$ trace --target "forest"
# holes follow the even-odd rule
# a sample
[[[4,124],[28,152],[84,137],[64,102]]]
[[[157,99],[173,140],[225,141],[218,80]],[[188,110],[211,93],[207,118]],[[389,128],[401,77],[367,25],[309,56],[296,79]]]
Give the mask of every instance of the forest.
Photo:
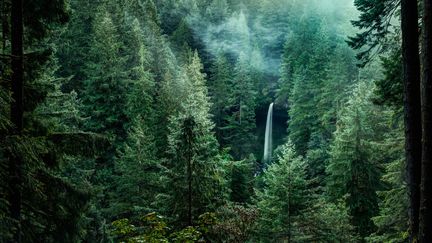
[[[432,242],[432,0],[0,0],[0,242],[126,242],[176,242],[181,243],[204,242]]]

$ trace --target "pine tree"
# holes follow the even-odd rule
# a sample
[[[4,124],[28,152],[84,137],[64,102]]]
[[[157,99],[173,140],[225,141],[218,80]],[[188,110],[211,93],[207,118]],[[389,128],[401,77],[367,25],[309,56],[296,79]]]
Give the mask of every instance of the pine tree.
[[[228,15],[229,11],[229,7],[227,1],[228,0],[213,0],[209,5],[206,10],[206,15],[212,23],[218,24],[222,22]]]
[[[84,102],[86,113],[90,118],[85,125],[86,129],[93,132],[110,134],[115,140],[122,139],[126,136],[125,126],[127,122],[127,118],[124,110],[126,101],[125,96],[129,87],[129,83],[124,69],[125,59],[120,53],[121,44],[118,40],[118,36],[116,28],[106,8],[102,5],[98,10],[94,26],[94,36],[92,42],[92,49],[89,54],[92,60],[87,64],[86,71],[89,79],[85,81]]]
[[[207,95],[207,89],[205,85],[205,77],[202,71],[202,65],[198,56],[197,52],[195,52],[190,62],[185,68],[187,74],[189,91],[188,95],[182,104],[182,109],[180,113],[171,117],[170,131],[168,151],[170,161],[166,162],[169,170],[167,176],[167,201],[166,205],[169,213],[175,222],[181,225],[194,225],[199,215],[205,212],[212,211],[225,200],[225,194],[222,187],[224,183],[223,179],[221,159],[218,155],[218,144],[212,130],[214,126],[209,113],[211,104]]]
[[[256,191],[256,204],[260,213],[257,223],[258,229],[257,236],[260,241],[268,242],[275,241],[296,241],[296,235],[294,235],[294,225],[299,219],[301,210],[304,209],[307,196],[307,188],[306,172],[307,166],[305,162],[302,158],[297,156],[292,143],[290,141],[281,148],[281,152],[277,162],[271,164],[265,172],[263,177],[264,189]]]
[[[249,157],[241,161],[237,161],[233,163],[233,167],[231,173],[231,177],[230,188],[231,190],[230,199],[232,202],[243,203],[249,203],[253,195],[253,188],[255,180],[254,176],[255,172],[255,168],[257,163],[254,155],[250,153]]]
[[[309,143],[313,136],[322,136],[322,128],[319,121],[323,111],[319,109],[320,97],[324,83],[329,77],[328,67],[330,64],[330,59],[331,53],[329,43],[329,38],[325,24],[315,17],[310,17],[304,21],[301,25],[305,30],[301,30],[301,32],[296,34],[298,38],[289,39],[286,44],[284,52],[286,53],[284,59],[281,89],[279,96],[288,98],[290,120],[288,126],[289,137],[296,147],[296,151],[303,156],[306,155]],[[295,49],[300,46],[303,47],[299,49]],[[302,49],[306,51],[299,52]]]
[[[93,24],[95,18],[94,14],[99,4],[94,1],[80,0],[70,2],[70,8],[72,12],[67,28],[56,38],[57,49],[56,56],[61,62],[56,74],[60,77],[69,78],[62,86],[62,89],[66,91],[73,91],[77,92],[79,97],[82,97],[82,92],[85,87],[84,82],[88,77],[85,71],[84,65],[89,62],[89,54],[91,47],[91,43],[94,31]]]
[[[120,148],[115,163],[115,170],[118,174],[116,181],[115,195],[113,199],[112,214],[118,217],[136,218],[151,212],[156,208],[152,206],[156,201],[155,197],[161,191],[161,187],[158,182],[162,169],[156,156],[155,132],[151,129],[155,127],[155,113],[153,108],[154,104],[153,96],[155,86],[153,76],[150,72],[149,62],[150,54],[144,45],[144,38],[140,24],[137,18],[130,23],[128,46],[133,50],[128,57],[128,66],[132,67],[128,72],[128,78],[131,84],[130,90],[127,94],[126,110],[126,114],[132,122],[128,132],[127,139],[124,148]]]
[[[88,193],[85,189],[79,188],[61,173],[65,157],[82,152],[80,145],[90,145],[85,140],[91,137],[77,133],[75,119],[79,119],[77,101],[74,93],[62,93],[58,81],[54,76],[57,68],[54,57],[55,46],[50,37],[58,30],[59,24],[64,24],[68,18],[65,1],[58,1],[54,4],[43,1],[26,2],[23,6],[18,6],[20,1],[14,1],[14,11],[20,11],[21,17],[15,15],[11,20],[17,25],[20,18],[24,19],[21,27],[24,31],[15,31],[13,41],[15,46],[21,42],[15,38],[24,40],[21,44],[26,53],[25,64],[22,70],[22,90],[18,92],[13,88],[15,102],[21,103],[23,108],[22,123],[23,132],[18,136],[6,136],[0,147],[1,167],[7,170],[6,160],[17,165],[16,161],[21,161],[21,175],[20,182],[13,182],[20,190],[9,187],[11,194],[21,197],[21,202],[10,200],[9,205],[19,210],[19,216],[16,210],[14,215],[18,216],[13,222],[9,217],[4,218],[2,206],[2,232],[0,241],[28,242],[39,241],[53,242],[58,241],[76,241],[81,231],[82,212],[85,208],[88,201]],[[9,23],[3,19],[2,34],[6,34]],[[1,73],[2,78],[9,78],[10,73]],[[63,145],[67,139],[70,143],[67,150]],[[3,200],[6,191],[1,188],[1,197]],[[6,181],[2,174],[2,185],[7,185]],[[9,223],[5,232],[3,222]],[[18,105],[10,111],[14,114]],[[79,136],[84,141],[76,141]],[[14,75],[20,75],[16,70]],[[13,167],[8,168],[13,173]],[[7,49],[2,49],[5,54]],[[9,106],[11,101],[7,100]]]
[[[243,54],[241,54],[234,69],[234,77],[232,81],[232,90],[230,94],[228,107],[229,113],[226,119],[227,125],[222,129],[226,131],[227,135],[225,139],[227,144],[232,150],[232,154],[235,159],[240,160],[244,158],[254,151],[256,140],[255,129],[256,131],[255,111],[256,105],[255,101],[256,93],[251,77],[251,70],[249,64],[248,66],[247,57]]]
[[[226,137],[226,131],[222,128],[227,125],[225,118],[227,117],[228,109],[227,104],[229,104],[230,94],[230,86],[232,78],[231,74],[230,65],[228,61],[224,55],[219,55],[211,68],[211,72],[209,82],[209,93],[213,105],[211,111],[216,127],[216,136],[221,146],[224,147],[226,143],[225,139]]]
[[[378,229],[367,240],[371,242],[406,242],[408,239],[408,207],[409,203],[407,191],[407,187],[404,180],[405,174],[404,145],[403,126],[402,128],[400,123],[397,128],[386,134],[385,140],[383,144],[383,151],[389,162],[385,164],[385,172],[381,179],[385,186],[383,191],[378,191],[378,196],[380,197],[379,208],[379,215],[372,218]]]
[[[373,106],[370,101],[372,87],[361,81],[355,89],[353,94],[338,118],[337,129],[334,135],[334,141],[332,142],[330,154],[330,161],[327,167],[328,178],[327,185],[330,198],[337,199],[341,199],[346,195],[345,202],[352,217],[352,223],[361,237],[365,237],[372,233],[375,227],[371,219],[378,214],[378,200],[377,191],[381,189],[382,185],[380,181],[381,175],[381,168],[382,158],[380,158],[380,136],[386,131],[385,118],[385,113]]]
[[[116,162],[116,171],[119,175],[116,181],[116,185],[115,196],[113,200],[113,215],[124,218],[137,219],[140,217],[156,210],[155,206],[156,202],[156,195],[161,192],[161,185],[159,181],[162,169],[159,162],[156,158],[156,152],[154,140],[150,129],[145,119],[141,119],[137,117],[134,122],[134,124],[131,128],[124,149],[119,153],[119,157]]]

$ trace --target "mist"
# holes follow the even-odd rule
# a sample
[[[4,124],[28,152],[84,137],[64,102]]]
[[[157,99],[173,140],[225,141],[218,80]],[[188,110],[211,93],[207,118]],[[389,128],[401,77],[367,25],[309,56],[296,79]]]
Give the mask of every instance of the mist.
[[[351,25],[350,21],[356,19],[358,14],[354,6],[353,0],[306,0],[301,1],[295,0],[268,0],[255,2],[251,1],[247,3],[240,3],[237,9],[233,10],[228,9],[224,12],[212,13],[212,7],[214,4],[223,5],[227,5],[226,0],[216,0],[209,5],[204,13],[196,14],[191,14],[187,17],[187,21],[197,37],[204,43],[208,52],[215,56],[221,53],[227,53],[236,57],[243,53],[245,56],[249,57],[251,66],[257,70],[266,74],[277,75],[279,71],[284,44],[297,23],[290,23],[288,16],[295,16],[295,19],[302,19],[309,18],[313,16],[319,16],[330,32],[335,35],[345,39],[356,31]],[[214,18],[220,18],[215,25]]]

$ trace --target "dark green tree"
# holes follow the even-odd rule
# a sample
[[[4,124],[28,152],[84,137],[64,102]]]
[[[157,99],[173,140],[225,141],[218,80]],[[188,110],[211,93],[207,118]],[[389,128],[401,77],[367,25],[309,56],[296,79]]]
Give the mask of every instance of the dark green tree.
[[[352,216],[352,223],[361,237],[366,237],[376,229],[371,219],[378,214],[378,200],[377,191],[382,189],[382,183],[380,180],[382,173],[382,157],[379,149],[382,142],[380,137],[387,129],[383,113],[383,111],[372,105],[370,101],[372,87],[363,81],[356,86],[353,94],[338,118],[337,129],[334,135],[335,137],[331,145],[330,160],[326,170],[328,174],[327,183],[329,197],[335,199],[340,199],[346,196],[344,200],[349,211],[349,215]]]
[[[265,188],[256,191],[256,204],[260,214],[257,223],[257,238],[261,241],[267,242],[276,241],[295,241],[299,236],[295,235],[295,223],[299,221],[300,215],[305,206],[307,195],[307,184],[306,175],[307,165],[303,159],[297,156],[292,143],[289,142],[281,148],[281,154],[276,162],[270,165],[264,173],[263,182]]]
[[[254,176],[257,162],[253,154],[250,154],[249,157],[241,161],[235,161],[232,166],[230,187],[231,191],[230,199],[232,202],[243,203],[249,203],[254,193],[253,190],[255,180]]]
[[[227,135],[225,130],[223,128],[227,125],[225,119],[228,115],[228,107],[230,96],[230,85],[232,82],[232,77],[230,64],[224,55],[219,55],[214,62],[212,66],[209,81],[209,94],[211,98],[212,103],[212,107],[211,111],[216,127],[216,136],[221,146],[225,146],[226,142],[225,139]]]
[[[255,134],[256,130],[255,111],[256,105],[255,101],[257,93],[252,82],[251,73],[251,69],[248,63],[246,55],[241,54],[234,68],[234,77],[231,83],[232,87],[230,94],[228,106],[228,115],[225,119],[227,124],[223,129],[227,134],[225,138],[227,145],[231,148],[234,159],[241,160],[247,156],[255,150],[256,138]]]
[[[214,124],[210,119],[210,108],[211,104],[207,95],[207,88],[205,85],[205,76],[202,72],[202,65],[198,56],[196,51],[185,69],[188,79],[186,84],[188,87],[189,92],[186,98],[182,103],[182,108],[181,112],[171,118],[169,142],[168,148],[169,160],[167,164],[168,171],[166,176],[168,181],[165,185],[167,190],[165,198],[167,210],[169,214],[177,224],[184,226],[188,225],[191,226],[195,224],[198,216],[205,212],[213,211],[225,201],[226,194],[224,190],[223,160],[218,155],[218,144],[213,132]]]

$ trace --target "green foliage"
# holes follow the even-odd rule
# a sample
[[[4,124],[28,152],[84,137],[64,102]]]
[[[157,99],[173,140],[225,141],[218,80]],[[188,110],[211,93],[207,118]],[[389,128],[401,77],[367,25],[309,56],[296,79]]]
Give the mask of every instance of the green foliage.
[[[220,207],[216,213],[217,222],[214,223],[209,233],[208,234],[211,241],[241,242],[245,242],[252,238],[255,223],[258,217],[258,210],[253,206],[247,206],[240,204],[228,204]]]
[[[380,211],[378,215],[372,218],[378,229],[371,236],[366,239],[370,242],[406,242],[408,239],[408,202],[407,187],[404,178],[405,171],[404,150],[404,138],[400,121],[398,127],[386,135],[386,138],[384,144],[384,152],[389,161],[385,167],[385,172],[381,179],[386,186],[383,190],[379,191],[378,194],[380,201],[379,205]]]
[[[376,0],[356,0],[354,3],[357,8],[361,13],[359,19],[352,22],[353,25],[361,29],[366,29],[362,32],[357,34],[353,37],[350,37],[349,44],[354,49],[360,50],[357,57],[362,60],[364,65],[372,59],[376,53],[380,53],[385,50],[385,45],[381,45],[386,42],[386,36],[390,33],[393,19],[399,9],[400,1],[394,0],[374,1]]]
[[[355,80],[357,73],[354,62],[353,52],[346,47],[344,42],[331,31],[326,23],[317,16],[306,15],[294,30],[293,34],[286,41],[282,60],[281,77],[278,83],[278,102],[288,102],[290,119],[288,123],[288,129],[289,137],[295,146],[297,152],[301,155],[306,156],[308,150],[327,148],[336,125],[337,112],[342,106],[347,88]],[[325,160],[325,153],[322,158],[316,159]],[[323,171],[317,171],[318,174],[323,174]]]
[[[167,231],[168,227],[164,221],[160,216],[155,213],[150,213],[140,218],[138,222],[137,220],[138,225],[134,225],[129,219],[125,218],[117,220],[111,223],[112,228],[111,233],[114,237],[116,241],[121,242],[135,243],[136,242],[155,242],[162,243],[169,242],[167,236],[168,232]]]
[[[375,103],[392,107],[397,110],[402,108],[403,102],[403,90],[402,69],[403,71],[402,62],[402,57],[400,48],[398,48],[390,51],[389,55],[381,58],[381,61],[383,69],[384,78],[376,81],[376,87],[374,101]]]
[[[249,203],[253,195],[253,188],[255,180],[254,176],[256,164],[257,164],[256,159],[253,154],[250,154],[249,157],[244,160],[240,161],[235,161],[232,166],[231,177],[231,194],[230,199],[232,202],[243,203]]]
[[[182,243],[205,242],[203,238],[208,232],[216,223],[216,217],[214,213],[206,213],[199,216],[199,226],[188,226],[180,230],[171,232],[169,231],[169,227],[161,216],[153,212],[148,214],[133,222],[126,218],[117,220],[111,223],[112,228],[111,233],[114,237],[116,241],[121,242],[135,243],[136,242],[152,242],[156,243],[175,242]]]
[[[359,238],[355,232],[354,228],[350,222],[350,217],[347,209],[342,201],[339,201],[335,203],[328,202],[321,198],[313,200],[309,207],[303,212],[303,219],[295,224],[295,230],[301,237],[297,240],[300,242],[358,242]]]
[[[353,53],[344,42],[345,30],[342,26],[348,14],[329,5],[330,1],[234,0],[152,0],[54,1],[38,0],[26,2],[24,7],[25,81],[25,128],[22,136],[11,136],[10,107],[10,9],[11,0],[1,1],[0,114],[0,241],[9,242],[18,225],[9,215],[9,162],[23,160],[23,192],[22,217],[23,241],[64,242],[357,242],[405,242],[407,235],[407,192],[403,177],[403,138],[399,122],[402,100],[401,61],[397,28],[387,28],[399,2],[392,0],[381,1],[359,0],[354,2],[362,13],[354,24],[366,31],[350,39],[350,45],[362,51],[359,55],[367,62],[382,43],[380,52],[386,50],[381,67],[373,66],[358,70]],[[257,170],[262,109],[272,100],[278,108],[287,107],[289,119],[287,143],[275,151],[279,158],[263,172]],[[274,123],[283,123],[277,110]],[[66,28],[58,28],[68,20]],[[387,38],[394,29],[396,35]]]
[[[157,193],[161,192],[160,177],[163,169],[160,165],[155,154],[154,140],[143,119],[137,119],[134,125],[131,129],[128,138],[122,151],[119,151],[119,156],[115,163],[115,168],[118,175],[115,181],[116,189],[112,204],[113,215],[134,218],[146,213],[156,210],[154,205]]]
[[[90,60],[86,66],[88,76],[88,80],[85,81],[84,102],[86,113],[90,118],[85,125],[87,130],[99,133],[105,133],[112,136],[116,139],[125,137],[125,123],[127,119],[124,109],[126,101],[125,99],[127,88],[130,84],[122,65],[125,65],[125,58],[120,53],[121,43],[118,38],[118,32],[111,16],[104,6],[101,6],[97,13],[93,27],[94,34],[91,44],[93,48],[90,51],[89,56]]]
[[[214,116],[213,119],[215,123],[216,136],[221,146],[224,147],[227,142],[230,142],[227,138],[228,134],[224,127],[228,125],[225,119],[228,115],[229,109],[226,104],[229,104],[230,95],[230,85],[232,77],[230,64],[225,56],[221,54],[216,59],[213,64],[211,68],[211,72],[209,80],[209,93],[213,105],[212,106],[211,112]]]
[[[184,229],[171,235],[173,243],[174,242],[181,243],[185,242],[184,243],[198,242],[202,235],[195,227],[189,226]]]
[[[331,158],[326,170],[328,174],[327,183],[329,196],[334,199],[341,199],[346,195],[345,201],[352,219],[352,223],[361,237],[366,237],[375,230],[375,226],[372,221],[372,217],[376,216],[378,212],[378,198],[376,194],[382,187],[380,180],[383,160],[381,152],[382,144],[381,137],[388,129],[386,122],[386,113],[372,104],[370,100],[372,92],[371,86],[364,82],[360,82],[355,89],[353,94],[340,114],[334,140],[331,147]]]
[[[224,201],[225,194],[223,188],[224,181],[222,160],[218,156],[218,144],[212,130],[214,126],[209,114],[210,104],[205,85],[204,75],[201,71],[202,65],[196,51],[189,64],[185,67],[188,79],[189,92],[182,104],[182,111],[178,115],[171,117],[171,120],[168,153],[170,156],[167,165],[168,170],[166,187],[168,191],[166,206],[170,216],[181,225],[186,225],[191,217],[194,222],[199,215],[207,211],[212,211]],[[188,207],[192,207],[192,216],[188,214]]]
[[[294,233],[293,226],[299,219],[301,211],[305,206],[307,194],[306,185],[307,187],[306,174],[307,166],[303,158],[296,156],[293,144],[289,142],[282,147],[279,157],[276,163],[271,164],[265,172],[263,180],[264,186],[262,190],[256,191],[256,204],[259,211],[259,217],[257,221],[257,239],[267,242],[273,241],[296,240]]]
[[[227,146],[231,148],[234,159],[240,160],[243,159],[255,150],[255,144],[256,140],[255,131],[256,127],[255,114],[256,105],[255,101],[257,93],[254,88],[251,75],[251,68],[248,63],[247,57],[243,54],[241,54],[234,68],[234,77],[231,83],[232,87],[229,97],[227,108],[228,112],[228,116],[226,116],[226,124],[223,128],[226,132],[226,137],[225,138]]]

